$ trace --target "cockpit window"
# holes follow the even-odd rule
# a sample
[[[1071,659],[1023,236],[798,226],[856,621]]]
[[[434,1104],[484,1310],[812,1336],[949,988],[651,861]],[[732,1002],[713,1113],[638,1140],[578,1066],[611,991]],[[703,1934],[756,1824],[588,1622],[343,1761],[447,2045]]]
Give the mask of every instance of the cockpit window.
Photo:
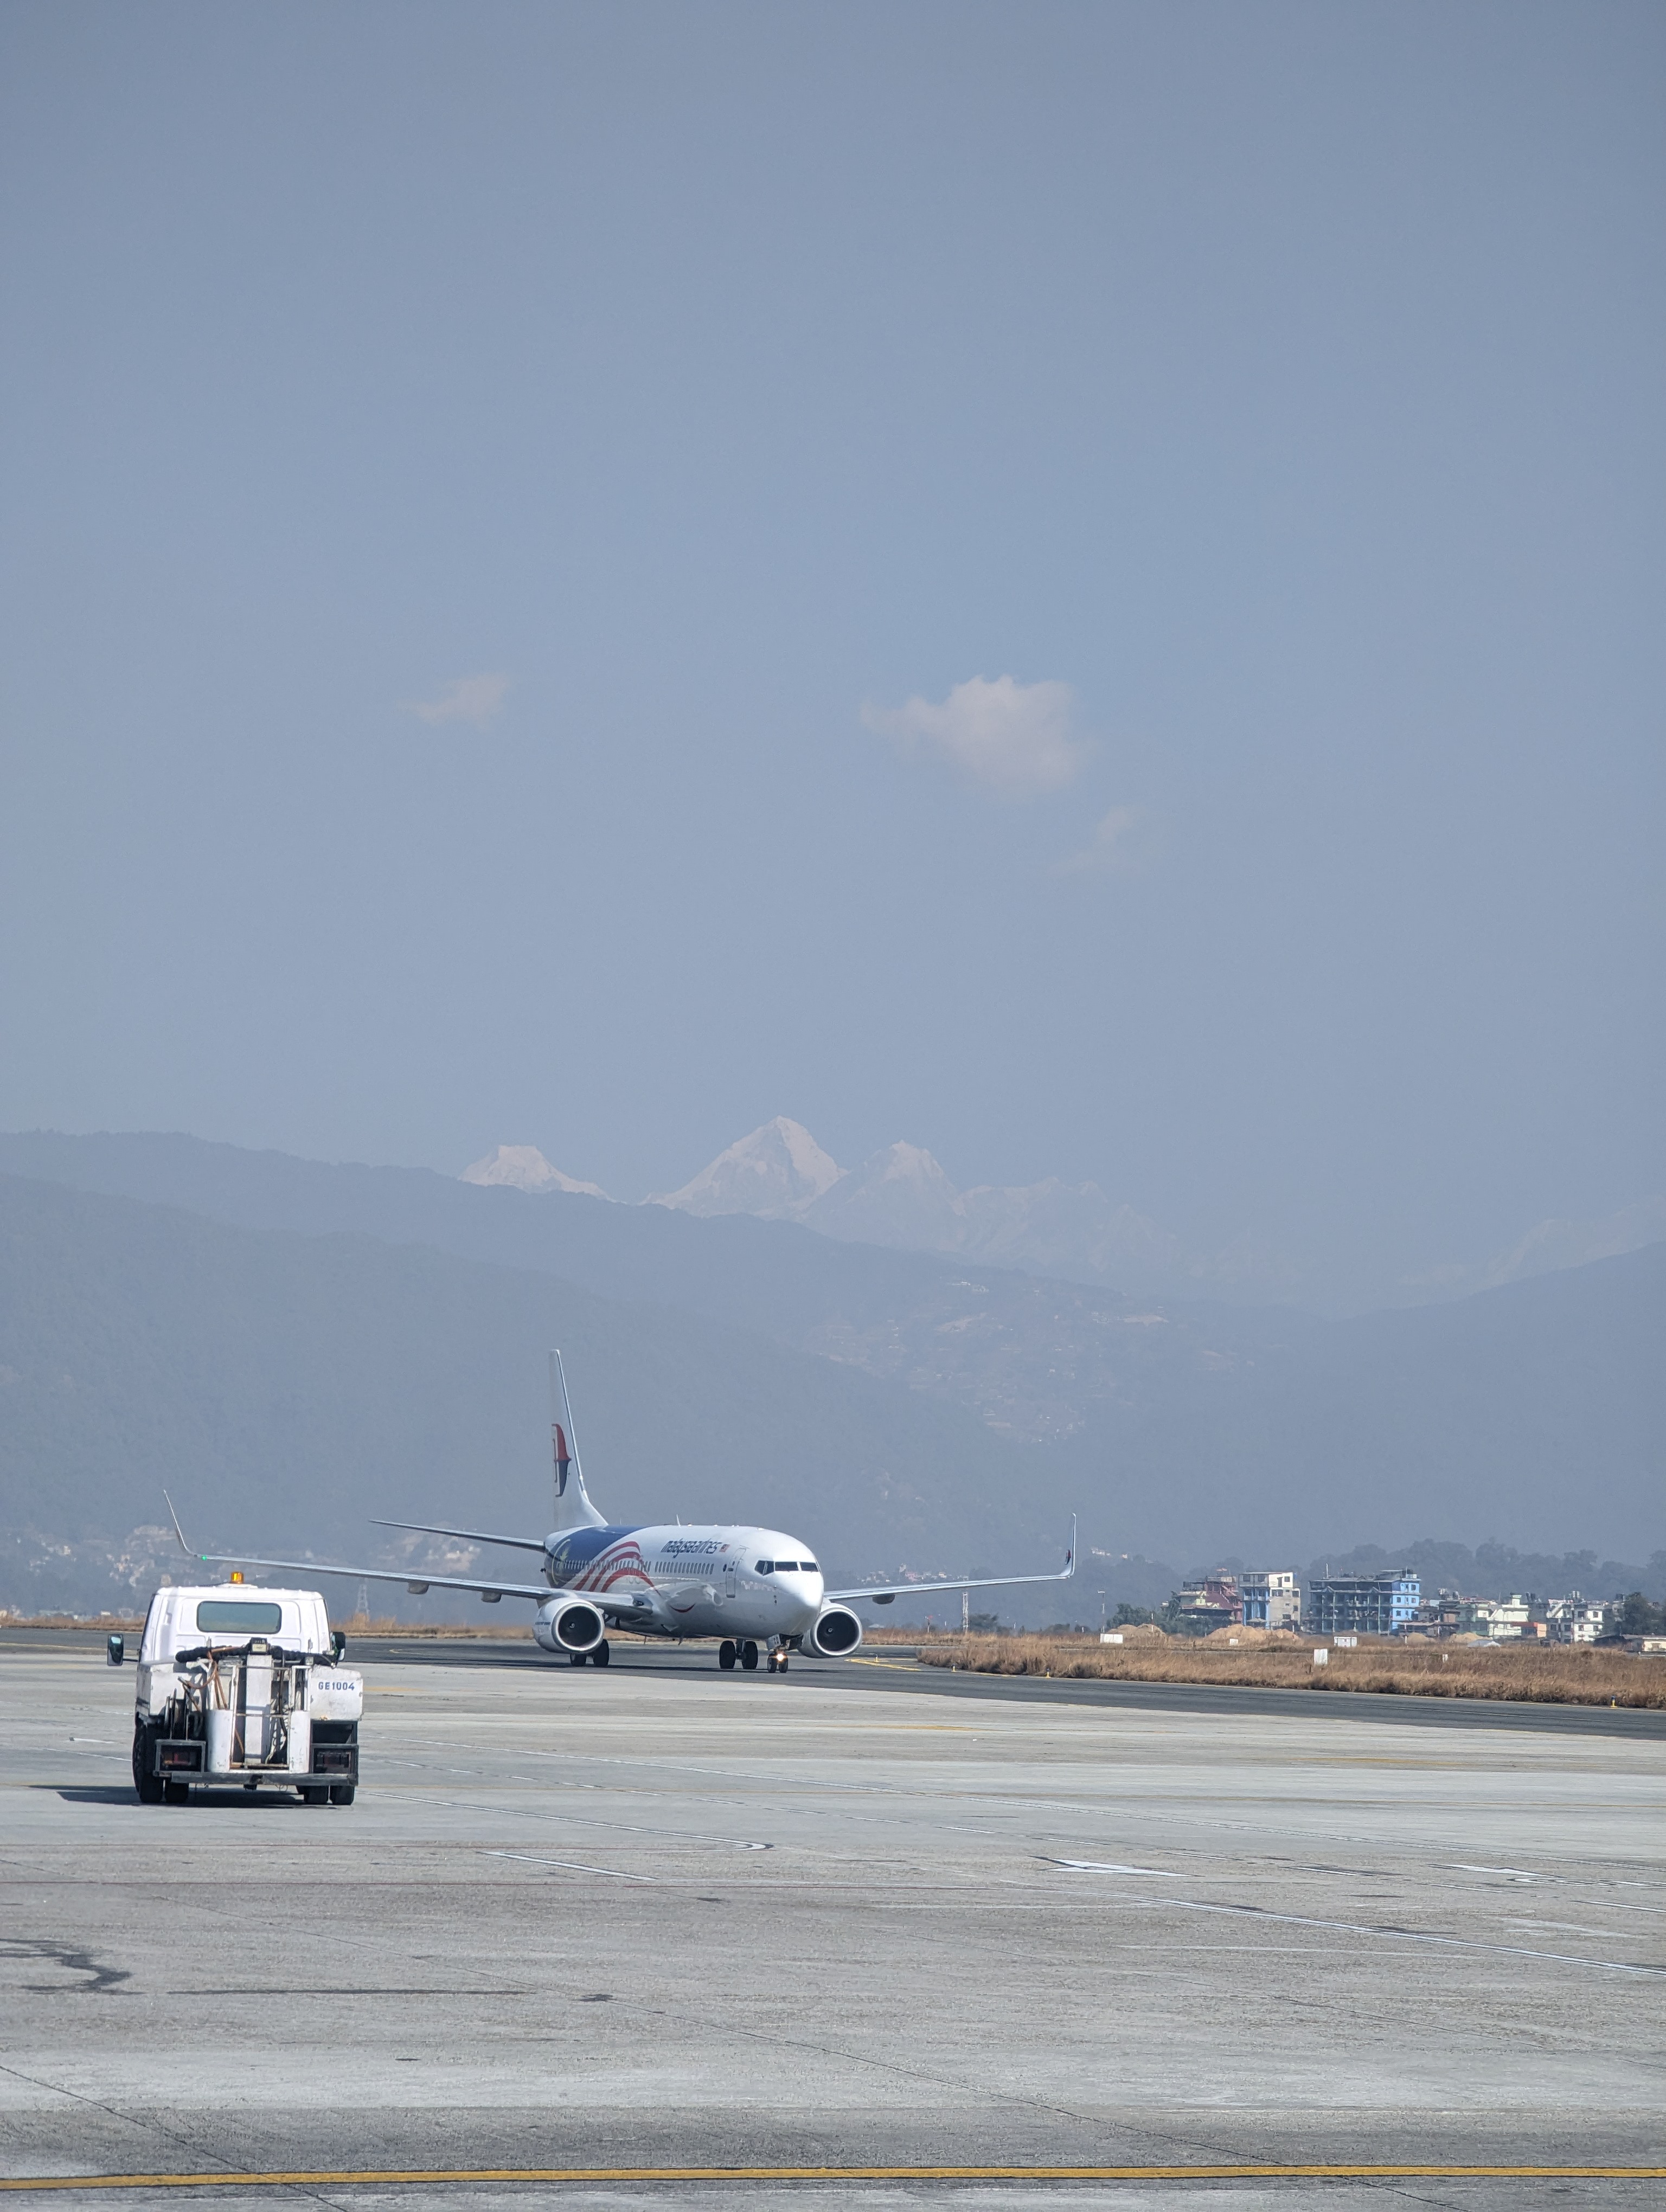
[[[760,1575],[770,1575],[775,1570],[775,1564],[772,1560],[759,1559],[755,1564],[755,1571]]]
[[[801,1560],[796,1563],[800,1571],[808,1573],[817,1573],[820,1571],[817,1563],[812,1560]]]

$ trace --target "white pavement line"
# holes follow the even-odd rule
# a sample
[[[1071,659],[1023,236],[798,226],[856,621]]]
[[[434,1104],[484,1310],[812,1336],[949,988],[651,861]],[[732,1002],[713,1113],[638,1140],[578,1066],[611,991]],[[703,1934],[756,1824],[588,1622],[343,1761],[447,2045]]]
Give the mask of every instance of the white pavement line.
[[[657,1886],[657,1878],[574,1862],[498,1850],[483,1851],[482,1855],[571,1870],[576,1870],[625,1881]]]
[[[1125,1900],[1155,1911],[1177,1910],[1241,1916],[1277,1923],[1359,1935],[1383,1940],[1408,1941],[1472,1952],[1524,1957],[1549,1962],[1573,1964],[1591,1969],[1656,1978],[1666,1977],[1666,1967],[1590,1959],[1576,1955],[1553,1954],[1523,1947],[1501,1945],[1399,1928],[1347,1923],[1275,1912],[1262,1907],[1168,1899],[1149,1905],[1145,1899]]]
[[[1175,1871],[1111,1863],[1098,1863],[1051,1857],[1041,1854],[1044,1863],[1073,1871],[1102,1871],[1132,1876],[1148,1876],[1164,1879],[1181,1879],[1185,1877]]]

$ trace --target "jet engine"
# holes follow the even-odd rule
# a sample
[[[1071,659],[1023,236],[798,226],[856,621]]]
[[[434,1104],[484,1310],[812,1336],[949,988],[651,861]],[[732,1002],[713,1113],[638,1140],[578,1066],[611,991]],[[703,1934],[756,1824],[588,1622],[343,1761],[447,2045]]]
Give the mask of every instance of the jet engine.
[[[541,1605],[532,1627],[536,1642],[551,1653],[583,1654],[592,1651],[604,1638],[605,1624],[596,1607],[579,1598],[556,1598]]]
[[[862,1641],[863,1630],[860,1620],[850,1608],[836,1603],[825,1607],[810,1630],[803,1634],[801,1645],[823,1656],[845,1656],[853,1653]]]

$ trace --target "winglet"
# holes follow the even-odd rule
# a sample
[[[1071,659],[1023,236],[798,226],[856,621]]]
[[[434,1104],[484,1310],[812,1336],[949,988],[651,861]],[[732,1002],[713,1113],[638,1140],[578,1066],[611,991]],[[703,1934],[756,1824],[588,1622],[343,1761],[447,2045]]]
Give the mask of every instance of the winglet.
[[[1071,1545],[1067,1550],[1063,1578],[1068,1578],[1074,1575],[1078,1541],[1078,1516],[1073,1513]]]
[[[182,1551],[191,1559],[206,1563],[205,1555],[196,1554],[192,1549],[185,1537],[174,1507],[168,1493],[164,1490],[163,1494],[168,1508],[171,1520]]]

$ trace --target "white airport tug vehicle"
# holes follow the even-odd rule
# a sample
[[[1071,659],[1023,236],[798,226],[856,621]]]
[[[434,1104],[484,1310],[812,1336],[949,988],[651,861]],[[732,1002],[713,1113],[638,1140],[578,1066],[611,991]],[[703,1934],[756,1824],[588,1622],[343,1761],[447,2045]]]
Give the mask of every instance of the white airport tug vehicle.
[[[138,1653],[132,1771],[142,1803],[188,1802],[192,1787],[296,1790],[305,1803],[344,1806],[354,1802],[358,1774],[358,1724],[362,1711],[362,1677],[339,1663],[344,1639],[331,1632],[323,1597],[314,1591],[256,1587],[235,1581],[215,1586],[163,1587],[151,1599]],[[119,1663],[120,1639],[112,1638],[110,1657]]]

